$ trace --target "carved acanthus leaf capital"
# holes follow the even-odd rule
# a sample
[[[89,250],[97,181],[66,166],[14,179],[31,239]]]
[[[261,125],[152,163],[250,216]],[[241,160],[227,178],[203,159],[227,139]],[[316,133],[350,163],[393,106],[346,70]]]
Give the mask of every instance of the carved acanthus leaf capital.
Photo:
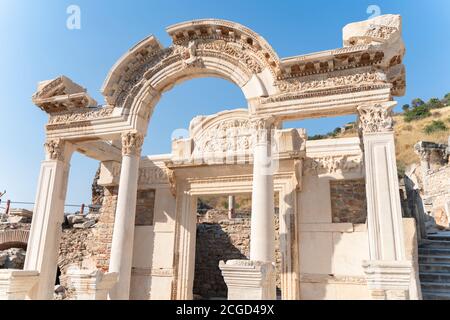
[[[391,102],[389,103],[385,103],[366,105],[359,106],[357,109],[358,111],[358,121],[359,129],[364,133],[388,132],[393,130],[393,125],[392,110],[396,103]]]
[[[265,118],[254,118],[250,120],[250,126],[252,130],[254,139],[254,142],[257,143],[270,142],[271,136],[276,125],[275,120],[273,117],[267,117]]]
[[[46,158],[49,160],[58,160],[63,161],[64,159],[64,141],[60,139],[50,139],[52,140],[47,140],[44,144],[44,145],[46,152]]]
[[[143,134],[142,134],[138,132],[124,132],[126,133],[122,133],[122,155],[135,155],[140,156],[144,138]]]

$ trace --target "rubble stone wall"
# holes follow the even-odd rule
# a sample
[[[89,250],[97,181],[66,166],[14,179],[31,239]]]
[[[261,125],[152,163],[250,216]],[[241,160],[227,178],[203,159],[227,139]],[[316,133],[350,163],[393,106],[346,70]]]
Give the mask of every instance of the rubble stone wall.
[[[236,218],[232,219],[228,219],[227,210],[210,210],[203,216],[201,216],[197,225],[196,252],[194,286],[193,293],[198,298],[209,298],[220,297],[225,298],[227,295],[227,288],[220,270],[218,266],[220,260],[243,259],[249,259],[250,249],[250,225],[251,221],[249,213],[236,212]],[[281,289],[280,272],[281,256],[279,248],[279,218],[275,214],[276,236],[276,241],[277,289]]]
[[[450,205],[450,165],[446,165],[435,170],[429,170],[425,175],[423,180],[424,186],[424,200],[425,204],[431,204],[432,215],[435,219],[437,224],[448,227],[450,222],[448,216],[450,212],[446,212],[450,209],[445,207]]]
[[[366,199],[365,180],[363,179],[350,179],[346,180],[330,180],[330,189],[332,212],[332,223],[351,223],[358,224],[365,223],[367,215],[367,206]]]

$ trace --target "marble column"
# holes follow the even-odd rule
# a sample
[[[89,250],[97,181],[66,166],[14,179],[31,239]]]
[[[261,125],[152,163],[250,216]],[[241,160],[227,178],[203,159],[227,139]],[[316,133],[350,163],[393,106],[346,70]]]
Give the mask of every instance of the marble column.
[[[272,119],[257,119],[252,121],[254,133],[253,175],[252,196],[251,229],[250,246],[250,259],[254,261],[269,262],[275,262],[275,239],[274,206],[273,164],[271,150],[271,136],[273,125]]]
[[[118,281],[109,294],[109,298],[113,300],[128,300],[130,287],[135,220],[138,177],[139,166],[141,150],[143,142],[143,135],[137,132],[127,132],[122,134],[122,160],[117,203],[113,233],[109,271],[118,274]]]
[[[409,275],[408,263],[405,258],[404,237],[397,171],[393,128],[392,109],[397,103],[389,100],[388,102],[365,105],[358,107],[360,131],[364,147],[368,227],[370,260],[363,263],[368,279],[369,288],[377,296],[389,297],[389,295],[379,293],[383,290],[391,290],[387,284],[404,283],[405,275]],[[407,297],[407,293],[396,296]],[[407,291],[404,286],[400,290]],[[376,283],[375,287],[370,284]]]
[[[42,161],[35,202],[32,223],[28,241],[27,252],[24,267],[26,271],[39,271],[39,279],[30,291],[29,296],[30,299],[46,300],[53,299],[53,294],[57,270],[57,261],[62,230],[62,224],[64,220],[64,206],[66,194],[70,159],[73,151],[71,146],[67,143],[59,139],[50,140],[45,143],[46,153],[46,160]]]

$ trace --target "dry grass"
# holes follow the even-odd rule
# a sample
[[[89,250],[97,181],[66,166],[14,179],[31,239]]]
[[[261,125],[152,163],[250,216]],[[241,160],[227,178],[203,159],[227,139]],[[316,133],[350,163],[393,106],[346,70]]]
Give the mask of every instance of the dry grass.
[[[450,132],[450,106],[438,110],[434,110],[432,116],[427,118],[407,123],[403,121],[403,117],[401,114],[394,117],[395,125],[396,151],[397,161],[399,165],[406,166],[419,161],[418,155],[414,154],[414,144],[421,140],[442,143],[447,143]],[[434,120],[440,120],[444,122],[449,130],[426,134],[424,131],[425,126],[431,123]]]

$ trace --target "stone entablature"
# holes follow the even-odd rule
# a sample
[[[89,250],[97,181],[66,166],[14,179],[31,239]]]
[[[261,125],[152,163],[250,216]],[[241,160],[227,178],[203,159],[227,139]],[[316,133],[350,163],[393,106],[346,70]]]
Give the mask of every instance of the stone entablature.
[[[47,126],[48,136],[74,139],[82,136],[99,137],[113,133],[117,136],[122,132],[131,128],[140,131],[145,131],[154,106],[163,92],[180,82],[193,77],[218,76],[236,83],[243,91],[249,103],[249,110],[252,115],[273,116],[278,119],[291,119],[330,114],[347,114],[356,112],[357,104],[376,100],[387,101],[394,95],[403,95],[405,84],[405,73],[402,59],[405,51],[401,36],[401,18],[397,15],[384,15],[366,21],[349,24],[344,29],[344,47],[311,54],[280,59],[270,45],[260,36],[251,30],[237,23],[214,19],[195,20],[174,25],[166,29],[174,43],[165,49],[154,36],[149,36],[130,49],[111,69],[101,89],[107,103],[100,107],[86,94],[85,89],[63,76],[41,83],[32,100],[52,116]],[[322,99],[310,106],[312,99]]]
[[[304,175],[330,175],[338,173],[343,174],[352,172],[362,174],[364,169],[363,156],[360,144],[360,140],[357,138],[343,138],[341,139],[326,139],[306,142],[306,157],[304,162],[303,171]]]

